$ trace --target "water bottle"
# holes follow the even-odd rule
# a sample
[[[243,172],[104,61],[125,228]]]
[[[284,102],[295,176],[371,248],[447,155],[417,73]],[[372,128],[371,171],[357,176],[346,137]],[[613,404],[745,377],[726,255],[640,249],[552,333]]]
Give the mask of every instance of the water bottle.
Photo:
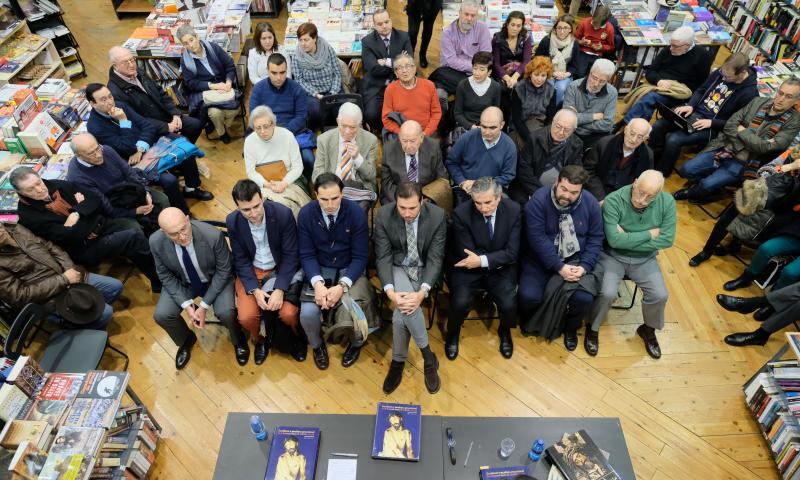
[[[533,462],[538,462],[541,458],[541,456],[544,451],[544,443],[542,439],[537,439],[533,444],[529,453],[528,456]]]
[[[258,415],[252,415],[250,421],[250,427],[252,432],[255,436],[258,441],[263,441],[267,439],[268,434],[262,421]]]

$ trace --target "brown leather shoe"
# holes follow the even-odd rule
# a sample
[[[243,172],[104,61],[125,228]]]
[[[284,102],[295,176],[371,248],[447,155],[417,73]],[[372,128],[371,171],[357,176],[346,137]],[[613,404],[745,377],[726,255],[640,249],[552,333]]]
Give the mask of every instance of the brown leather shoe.
[[[647,353],[654,359],[659,359],[661,356],[661,352],[659,344],[656,337],[654,329],[645,325],[641,325],[637,328],[636,332],[644,341]]]
[[[598,354],[599,346],[599,332],[596,332],[587,327],[586,332],[584,338],[584,347],[587,353],[591,356],[595,356]]]

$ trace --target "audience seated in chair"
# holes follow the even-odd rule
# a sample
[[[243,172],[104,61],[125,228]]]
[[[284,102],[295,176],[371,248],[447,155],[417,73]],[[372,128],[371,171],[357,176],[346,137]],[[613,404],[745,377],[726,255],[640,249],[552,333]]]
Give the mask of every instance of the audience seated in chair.
[[[586,78],[573,81],[565,92],[563,107],[573,109],[578,115],[576,134],[582,139],[585,149],[593,146],[596,141],[611,132],[616,113],[617,91],[609,82],[616,69],[612,61],[601,58],[594,62]]]
[[[395,308],[392,317],[392,360],[383,387],[384,393],[390,394],[400,385],[411,336],[421,351],[424,363],[424,379],[426,388],[431,395],[439,390],[438,361],[428,343],[428,336],[421,304],[441,278],[445,254],[447,231],[446,215],[442,209],[423,200],[419,183],[403,182],[395,190],[395,202],[384,205],[379,209],[375,219],[374,243],[377,272],[385,294]]]
[[[611,13],[608,7],[604,5],[597,5],[592,16],[584,18],[578,25],[575,32],[575,37],[580,47],[582,54],[588,57],[587,63],[592,63],[599,57],[613,59],[616,53],[615,34],[614,27],[610,21]]]
[[[653,358],[660,359],[661,351],[655,332],[664,328],[664,316],[668,293],[657,259],[658,252],[672,246],[675,238],[677,217],[674,199],[663,190],[664,179],[660,172],[653,170],[646,170],[631,184],[609,193],[602,204],[602,211],[605,236],[604,248],[595,269],[602,274],[601,286],[592,308],[583,344],[589,355],[597,356],[599,345],[599,330],[617,296],[620,282],[625,278],[629,278],[643,291],[642,308],[643,323],[635,332],[643,339],[647,353]],[[634,126],[634,121],[627,128]]]
[[[511,90],[524,76],[526,65],[530,62],[532,54],[532,39],[525,26],[525,15],[519,11],[510,11],[500,31],[494,34],[491,41],[493,62],[492,67],[492,75],[503,87],[504,95],[510,95]]]
[[[408,54],[400,54],[393,60],[393,67],[398,79],[386,87],[382,112],[382,119],[384,131],[395,136],[399,133],[400,125],[407,120],[415,120],[422,126],[426,136],[433,136],[436,132],[442,117],[442,109],[436,93],[434,84],[429,80],[416,76],[416,66],[413,58]]]
[[[552,79],[553,69],[552,64],[548,57],[538,55],[525,66],[523,81],[517,83],[512,92],[512,104],[511,109],[512,121],[518,140],[518,145],[524,145],[531,142],[530,136],[532,131],[550,124],[557,108],[555,89]]]
[[[549,35],[545,36],[537,46],[534,55],[539,56],[546,56],[551,59],[553,67],[553,75],[557,108],[562,105],[565,91],[572,81],[584,77],[586,68],[584,58],[580,51],[580,46],[574,35],[575,18],[567,14],[559,17],[552,28]]]
[[[501,107],[501,86],[489,76],[492,63],[492,56],[490,52],[477,52],[472,59],[472,75],[460,81],[455,93],[454,114],[456,129],[461,131],[455,137],[466,131],[479,127],[480,117],[483,111],[490,106]]]
[[[270,78],[268,65],[270,56],[277,53],[285,56],[286,53],[285,48],[278,43],[278,38],[274,28],[269,22],[260,22],[256,24],[253,35],[253,47],[247,52],[247,70],[249,79],[253,87],[263,80]],[[291,77],[291,65],[285,62],[287,69],[285,73],[287,77]]]
[[[292,58],[292,66],[293,78],[302,86],[306,93],[309,129],[315,130],[321,126],[322,114],[320,99],[325,96],[340,93],[342,89],[342,76],[336,51],[324,38],[318,36],[318,29],[312,22],[307,22],[300,25],[297,30],[298,46]]]
[[[622,133],[607,136],[599,140],[588,153],[584,161],[584,166],[591,177],[585,188],[592,193],[598,201],[602,202],[606,195],[623,187],[629,185],[644,172],[653,168],[653,153],[645,143],[651,130],[651,125],[644,119],[637,118],[628,123]]]
[[[745,178],[752,178],[763,163],[771,160],[786,149],[800,130],[800,115],[795,106],[800,97],[800,79],[791,78],[784,81],[774,97],[759,97],[754,99],[742,109],[738,111],[727,121],[722,133],[709,143],[703,151],[687,162],[680,168],[680,175],[692,183],[691,187],[681,189],[674,194],[676,200],[688,199],[697,203],[704,203],[715,199],[724,187],[738,185]]]

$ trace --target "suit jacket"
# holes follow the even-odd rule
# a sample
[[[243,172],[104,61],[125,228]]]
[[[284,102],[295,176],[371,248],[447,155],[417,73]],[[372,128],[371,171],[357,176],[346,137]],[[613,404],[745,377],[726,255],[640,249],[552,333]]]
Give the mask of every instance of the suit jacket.
[[[132,124],[131,128],[122,128],[117,120],[100,114],[93,109],[86,124],[88,132],[95,136],[98,143],[103,145],[112,147],[119,155],[126,159],[137,152],[136,142],[140,140],[145,142],[152,146],[158,139],[155,126],[149,122],[132,108],[123,102],[116,102],[116,106],[123,110],[127,118]]]
[[[299,268],[299,263],[296,225],[291,209],[270,200],[264,200],[267,239],[271,253],[276,263],[275,273],[276,277],[275,288],[285,292],[288,288],[294,275]],[[242,282],[247,292],[259,287],[257,278],[253,270],[253,262],[256,252],[256,248],[247,219],[237,210],[230,213],[226,219],[226,224],[233,254],[233,264],[236,274]]]
[[[390,203],[381,207],[378,211],[375,222],[374,241],[377,271],[382,285],[393,284],[393,266],[400,266],[406,257],[408,250],[405,222],[397,211],[396,203]],[[435,285],[441,276],[445,252],[445,245],[447,233],[446,217],[444,211],[439,207],[424,201],[419,214],[417,229],[417,248],[420,258],[424,263],[423,276],[419,279],[421,284],[426,283],[431,286]]]
[[[377,192],[376,176],[377,136],[359,127],[355,137],[355,141],[364,160],[361,166],[355,170],[355,179],[363,183],[365,189]],[[317,139],[316,157],[311,178],[312,185],[319,175],[326,172],[335,173],[340,158],[339,143],[339,129],[332,129],[320,135]]]
[[[388,51],[380,35],[374,31],[362,39],[362,55],[364,66],[364,76],[362,84],[362,94],[365,99],[373,97],[386,87],[388,81],[396,80],[392,67],[379,65],[377,60],[388,58],[393,59],[403,51],[413,54],[413,50],[408,33],[393,28],[390,35],[390,43]]]
[[[381,204],[387,204],[395,201],[395,193],[398,185],[407,180],[407,171],[405,161],[405,154],[398,139],[385,143],[383,150],[383,157],[381,167],[381,189],[380,198]],[[449,179],[449,175],[442,159],[441,150],[437,141],[429,137],[425,137],[417,153],[418,175],[418,184],[424,186],[440,178]]]
[[[166,93],[162,87],[141,71],[136,75],[144,90],[120,77],[111,66],[109,70],[108,87],[116,100],[125,103],[156,126],[157,131],[168,131],[167,124],[172,121],[173,116],[180,116],[181,113],[170,96]]]
[[[475,207],[472,201],[460,204],[453,212],[453,232],[451,246],[452,263],[456,263],[466,257],[463,249],[467,249],[480,256],[486,255],[488,262],[488,268],[467,269],[453,267],[450,283],[454,286],[467,284],[487,273],[499,275],[516,283],[517,277],[517,260],[519,256],[522,224],[521,207],[518,203],[504,196],[497,207],[493,236],[490,240],[484,216]]]
[[[624,139],[624,132],[616,135],[609,135],[598,140],[594,148],[590,149],[584,161],[584,165],[590,177],[585,187],[599,200],[603,200],[605,196],[617,188],[608,188],[616,181],[616,177],[623,175],[618,166],[623,157]],[[647,144],[643,143],[633,151],[633,157],[630,161],[630,169],[624,181],[623,185],[618,185],[621,187],[631,183],[644,171],[653,168],[654,163],[652,150]]]
[[[206,293],[201,300],[209,305],[213,304],[217,297],[233,279],[231,253],[221,231],[212,226],[197,220],[192,220],[191,224],[194,248],[200,270],[210,283]],[[157,274],[163,286],[162,295],[167,294],[179,305],[186,301],[194,298],[191,291],[190,281],[183,271],[175,247],[175,243],[167,237],[163,230],[159,230],[151,235],[149,239],[150,248],[153,255]]]

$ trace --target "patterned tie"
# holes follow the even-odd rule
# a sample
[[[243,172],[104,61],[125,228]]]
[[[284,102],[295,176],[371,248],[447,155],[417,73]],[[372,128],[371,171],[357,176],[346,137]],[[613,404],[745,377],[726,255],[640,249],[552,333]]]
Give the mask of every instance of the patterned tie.
[[[193,263],[190,255],[186,247],[181,246],[183,264],[190,281],[192,295],[195,297],[203,296],[206,292],[208,286],[203,283]]]
[[[389,51],[390,41],[390,37],[383,37],[383,41],[387,51],[387,55]]]
[[[493,239],[494,231],[493,225],[492,222],[492,217],[490,216],[486,216],[485,219],[487,229],[490,240]]]
[[[408,181],[413,182],[418,182],[418,167],[417,162],[416,155],[411,155],[408,169],[407,176]]]
[[[327,214],[328,220],[328,227],[329,231],[332,231],[335,225],[335,219],[334,215],[330,214],[328,216]]]
[[[417,247],[417,238],[413,223],[409,223],[405,222],[407,246],[407,261],[404,269],[410,280],[414,282],[418,280],[419,262],[419,255]]]
[[[352,168],[353,164],[351,158],[345,158],[348,149],[344,148],[341,154],[339,163],[338,164],[338,169],[340,173],[340,177],[343,181],[351,179],[347,177],[352,174]]]

